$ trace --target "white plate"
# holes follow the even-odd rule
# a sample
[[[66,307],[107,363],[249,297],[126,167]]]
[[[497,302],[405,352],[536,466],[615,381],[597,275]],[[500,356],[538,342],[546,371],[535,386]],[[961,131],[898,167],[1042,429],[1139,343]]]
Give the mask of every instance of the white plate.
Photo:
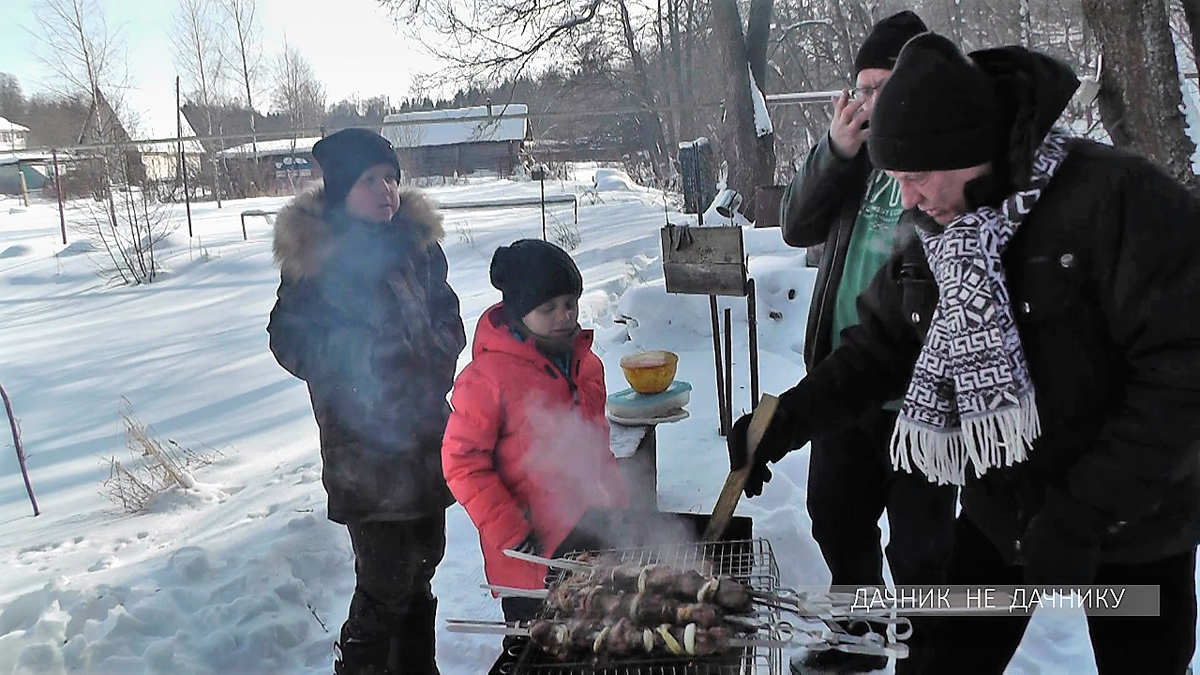
[[[680,410],[671,414],[659,417],[649,418],[625,417],[620,417],[609,412],[605,413],[607,417],[611,422],[625,426],[643,426],[677,422],[688,418],[691,414],[686,410]]]

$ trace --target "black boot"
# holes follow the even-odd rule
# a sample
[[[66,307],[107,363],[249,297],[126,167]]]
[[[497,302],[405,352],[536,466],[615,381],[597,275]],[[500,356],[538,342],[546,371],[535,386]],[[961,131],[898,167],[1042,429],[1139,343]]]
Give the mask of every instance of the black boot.
[[[829,649],[818,651],[810,651],[791,659],[789,665],[792,675],[822,675],[837,674],[841,675],[869,673],[887,668],[889,656],[850,653]],[[882,635],[886,635],[884,627],[871,625],[861,621],[855,621],[848,625],[839,622],[841,629],[851,635],[862,636],[869,632],[876,632]]]
[[[393,672],[404,675],[440,675],[436,662],[436,615],[438,602],[436,598],[416,596],[412,599],[409,610],[405,617],[402,633],[394,639],[398,647],[393,657]]]

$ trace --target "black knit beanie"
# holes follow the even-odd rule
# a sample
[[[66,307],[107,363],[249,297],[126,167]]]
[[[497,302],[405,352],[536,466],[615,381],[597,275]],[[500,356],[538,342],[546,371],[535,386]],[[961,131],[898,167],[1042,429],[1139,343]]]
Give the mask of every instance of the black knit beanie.
[[[523,239],[498,248],[493,255],[490,268],[490,279],[493,286],[502,292],[504,309],[510,319],[519,322],[528,313],[542,304],[560,295],[571,295],[578,297],[582,295],[583,283],[580,271],[568,253],[554,244],[535,239]]]
[[[854,65],[854,77],[864,69],[873,68],[892,70],[896,62],[898,54],[908,40],[928,30],[926,25],[913,11],[905,10],[879,20],[856,53]]]
[[[363,128],[346,128],[322,139],[313,146],[312,153],[322,172],[327,202],[332,206],[342,203],[359,177],[370,168],[380,163],[393,165],[399,175],[400,165],[391,143],[376,132]]]
[[[941,35],[929,32],[911,39],[901,51],[890,78],[878,94],[870,120],[871,132],[867,142],[871,163],[880,169],[913,172],[964,169],[993,161],[1001,132],[1000,100],[991,79],[950,41]]]

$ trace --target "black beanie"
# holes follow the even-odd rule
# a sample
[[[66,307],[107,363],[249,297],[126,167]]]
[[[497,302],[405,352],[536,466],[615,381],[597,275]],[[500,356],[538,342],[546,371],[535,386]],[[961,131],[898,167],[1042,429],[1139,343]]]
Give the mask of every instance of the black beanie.
[[[582,296],[583,286],[582,276],[574,261],[567,252],[551,243],[535,239],[523,239],[498,248],[493,255],[490,268],[491,284],[502,292],[504,309],[511,320],[519,321],[528,313],[542,304],[560,295]]]
[[[399,176],[400,165],[391,143],[376,132],[363,128],[346,128],[322,139],[313,146],[312,153],[322,172],[327,202],[332,205],[341,204],[363,172],[378,164],[391,164]]]
[[[873,166],[886,170],[916,172],[964,169],[993,161],[1000,136],[1000,102],[992,81],[981,69],[944,36],[929,32],[910,40],[901,52],[889,80],[878,93],[870,121],[871,133],[866,141]]]
[[[896,62],[899,53],[908,40],[928,30],[926,25],[913,11],[905,10],[878,21],[857,52],[854,64],[854,77],[864,69],[873,68],[892,70]]]

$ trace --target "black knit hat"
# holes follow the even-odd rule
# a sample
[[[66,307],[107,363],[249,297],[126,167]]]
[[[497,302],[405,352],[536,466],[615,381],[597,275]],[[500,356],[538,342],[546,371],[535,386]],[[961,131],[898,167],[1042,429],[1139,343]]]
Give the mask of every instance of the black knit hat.
[[[854,65],[854,77],[864,69],[873,68],[891,70],[895,64],[899,53],[908,40],[928,30],[926,25],[913,11],[905,10],[879,20],[856,53]]]
[[[911,39],[902,50],[890,77],[877,96],[870,122],[872,131],[867,141],[871,163],[880,169],[912,172],[962,169],[986,163],[994,158],[1001,134],[1000,102],[992,80],[946,37],[930,32]]]
[[[491,284],[502,292],[504,308],[510,319],[519,321],[528,313],[542,304],[560,295],[571,295],[578,297],[582,295],[583,283],[580,271],[568,253],[554,244],[535,239],[523,239],[498,248],[493,255],[490,268]]]
[[[399,175],[400,165],[391,143],[376,132],[363,128],[346,128],[322,139],[313,146],[312,153],[322,172],[326,197],[329,204],[341,204],[363,172],[378,164],[391,164]]]

